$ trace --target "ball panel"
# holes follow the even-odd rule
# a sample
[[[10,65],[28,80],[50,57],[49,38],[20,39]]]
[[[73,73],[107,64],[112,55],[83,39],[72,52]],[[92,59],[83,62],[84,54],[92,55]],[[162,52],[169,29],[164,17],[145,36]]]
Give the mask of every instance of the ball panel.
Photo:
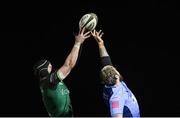
[[[79,24],[80,28],[84,27],[85,25],[88,21],[91,16],[90,14],[85,14],[80,20]]]
[[[91,31],[94,29],[95,29],[95,28],[97,24],[98,19],[97,15],[93,13],[88,13],[90,14],[86,14],[80,19],[79,23],[79,27],[80,29],[84,27],[88,30]]]
[[[90,13],[91,16],[96,19],[96,22],[98,22],[98,18],[96,14],[92,13]]]
[[[89,30],[91,31],[92,30],[95,28],[97,23],[95,18],[94,18],[89,22],[87,23],[85,27]]]

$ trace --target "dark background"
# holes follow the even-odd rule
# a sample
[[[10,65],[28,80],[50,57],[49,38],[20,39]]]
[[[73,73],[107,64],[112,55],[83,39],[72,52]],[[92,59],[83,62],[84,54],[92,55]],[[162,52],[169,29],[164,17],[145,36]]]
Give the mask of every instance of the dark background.
[[[31,2],[24,3],[18,2],[1,3],[1,30],[0,34],[1,44],[1,59],[0,116],[48,116],[41,99],[38,80],[34,78],[32,69],[33,65],[37,60],[46,58],[50,60],[52,64],[55,68],[59,68],[64,62],[74,43],[74,38],[73,33],[77,32],[79,20],[84,14],[92,12],[96,13],[99,19],[96,29],[102,29],[105,33],[103,38],[108,52],[114,65],[121,73],[124,77],[124,80],[135,95],[138,100],[141,112],[141,116],[180,116],[179,88],[179,45],[178,40],[180,39],[179,34],[179,27],[178,23],[179,11],[178,12],[179,5],[178,1],[157,0],[143,1],[125,0],[127,1],[87,1],[62,1],[59,3],[53,3],[45,2],[41,3]],[[80,58],[77,64],[65,81],[71,93],[72,102],[75,116],[108,116],[108,111],[102,101],[102,86],[99,79],[99,73],[100,69],[98,48],[95,41],[91,38],[83,43],[83,49],[81,53]]]

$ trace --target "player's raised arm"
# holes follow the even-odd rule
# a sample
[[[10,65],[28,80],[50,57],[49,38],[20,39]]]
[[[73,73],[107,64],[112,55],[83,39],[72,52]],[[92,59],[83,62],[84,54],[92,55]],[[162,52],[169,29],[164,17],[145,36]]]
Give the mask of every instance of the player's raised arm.
[[[102,34],[101,30],[98,32],[94,30],[95,31],[91,32],[92,36],[96,39],[97,43],[98,43],[101,60],[102,66],[103,66],[100,72],[102,83],[103,85],[104,83],[103,94],[103,99],[105,103],[108,107],[110,109],[111,117],[115,118],[130,117],[140,117],[139,106],[135,97],[125,83],[124,81],[123,83],[123,78],[122,76],[114,66],[112,65],[110,57],[107,52],[103,41],[102,38],[103,32]]]
[[[86,32],[85,34],[85,28],[81,29],[83,30],[79,30],[79,32],[76,36],[75,34],[75,42],[73,47],[70,53],[67,57],[64,64],[63,65],[58,71],[58,77],[62,79],[63,79],[69,74],[71,70],[75,65],[78,57],[79,51],[81,45],[85,40],[86,39],[91,36],[90,35],[89,33],[91,32]]]
[[[104,33],[103,34],[102,30],[98,31],[98,32],[95,30],[94,29],[91,33],[92,35],[95,39],[98,44],[100,56],[101,58],[102,67],[106,66],[107,65],[112,65],[111,59],[105,47],[104,42],[102,39],[102,37]]]

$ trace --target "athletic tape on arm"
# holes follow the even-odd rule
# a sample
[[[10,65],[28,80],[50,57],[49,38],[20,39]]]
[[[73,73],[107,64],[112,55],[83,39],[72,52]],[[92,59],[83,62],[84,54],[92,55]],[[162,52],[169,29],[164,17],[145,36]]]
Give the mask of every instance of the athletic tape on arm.
[[[65,75],[59,70],[58,69],[57,75],[60,80],[63,80],[65,77]]]
[[[104,56],[106,57],[101,57],[101,60],[102,68],[108,65],[111,65],[112,67],[112,62],[110,56]]]

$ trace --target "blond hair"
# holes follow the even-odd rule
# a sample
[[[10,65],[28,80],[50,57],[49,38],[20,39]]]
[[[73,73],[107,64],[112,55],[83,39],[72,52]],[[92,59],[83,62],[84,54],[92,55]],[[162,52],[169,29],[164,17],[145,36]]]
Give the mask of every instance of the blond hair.
[[[117,74],[119,77],[120,81],[123,79],[119,72],[116,70],[116,68],[110,65],[108,65],[104,67],[101,69],[101,74],[100,74],[102,81],[103,84],[114,85],[115,84],[117,79]]]

